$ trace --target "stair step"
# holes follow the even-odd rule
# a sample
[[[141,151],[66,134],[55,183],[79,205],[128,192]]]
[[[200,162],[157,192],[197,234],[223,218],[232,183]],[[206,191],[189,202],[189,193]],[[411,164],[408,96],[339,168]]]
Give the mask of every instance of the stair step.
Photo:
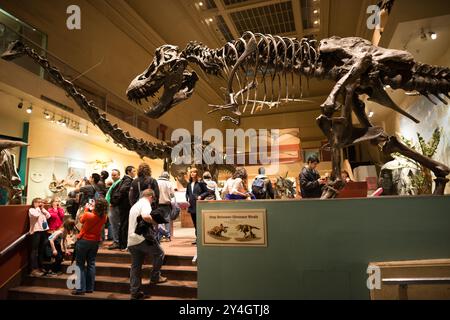
[[[192,265],[187,266],[181,265],[163,265],[161,269],[162,275],[172,280],[180,280],[197,281],[197,267]],[[130,273],[130,263],[122,263],[100,262],[96,261],[96,275],[99,276],[124,277],[129,277]],[[142,275],[144,279],[149,279],[151,269],[152,269],[151,265],[144,265]],[[62,265],[62,270],[65,274],[70,262],[68,261],[64,261]]]
[[[94,292],[90,294],[86,294],[83,296],[77,296],[71,295],[71,290],[67,289],[36,286],[20,286],[9,290],[9,299],[18,300],[106,300],[104,299],[113,300],[129,300],[131,295],[127,294],[99,291]],[[148,300],[177,300],[181,298],[167,296],[151,296]]]
[[[170,279],[166,283],[156,284],[149,284],[149,281],[143,281],[143,291],[152,295],[153,296],[164,296],[184,298],[196,298],[197,294],[197,281],[175,280]],[[124,294],[128,294],[130,289],[129,278],[125,277],[96,276],[95,289],[97,291],[110,292],[115,292]],[[32,286],[58,288],[63,288],[67,289],[67,280],[69,276],[67,273],[59,276],[46,276],[34,277],[30,275],[24,278],[24,286]]]
[[[131,264],[131,256],[128,252],[124,252],[115,250],[100,249],[97,254],[96,259],[97,262],[125,263]],[[192,262],[193,256],[169,255],[165,255],[165,260],[164,265],[177,265],[192,266],[193,264]],[[152,260],[148,255],[145,259],[145,264],[151,264]]]

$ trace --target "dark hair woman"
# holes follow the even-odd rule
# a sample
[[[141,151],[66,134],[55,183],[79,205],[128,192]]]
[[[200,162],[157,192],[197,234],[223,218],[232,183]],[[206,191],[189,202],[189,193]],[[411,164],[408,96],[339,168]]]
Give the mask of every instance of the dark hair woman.
[[[90,293],[94,291],[95,277],[95,261],[101,237],[102,229],[106,221],[107,217],[108,204],[106,200],[102,198],[96,199],[92,213],[87,207],[86,210],[79,220],[82,225],[80,233],[78,234],[75,252],[76,252],[76,264],[80,271],[80,286],[75,289],[71,294],[82,295],[86,293]]]
[[[49,229],[47,219],[50,218],[50,214],[44,207],[44,201],[40,198],[35,198],[32,202],[31,208],[29,210],[29,214],[30,228],[29,232],[32,237],[32,247],[30,256],[31,268],[32,269],[31,274],[33,276],[39,276],[43,275],[43,265],[44,255],[46,247],[47,241],[47,230]]]
[[[151,177],[151,170],[150,166],[146,163],[141,163],[138,168],[137,176],[134,180],[131,185],[129,197],[130,202],[131,206],[135,204],[140,198],[140,193],[147,189],[151,189],[155,192],[155,196],[152,203],[152,209],[156,209],[159,201],[159,189],[158,185],[157,180]]]
[[[205,183],[199,179],[198,170],[195,168],[191,168],[189,176],[189,183],[186,189],[186,199],[189,204],[188,212],[191,214],[192,220],[195,228],[195,232],[197,233],[196,222],[196,201],[201,199],[205,197],[209,194],[207,187]],[[196,244],[195,240],[192,244]]]

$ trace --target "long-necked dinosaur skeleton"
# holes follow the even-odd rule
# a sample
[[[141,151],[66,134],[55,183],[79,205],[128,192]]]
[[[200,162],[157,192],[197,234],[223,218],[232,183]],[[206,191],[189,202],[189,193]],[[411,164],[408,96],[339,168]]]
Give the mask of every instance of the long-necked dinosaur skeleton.
[[[213,111],[220,110],[231,111],[230,115],[223,116],[221,120],[230,120],[239,125],[239,116],[246,112],[255,113],[258,99],[263,105],[278,104],[296,99],[292,94],[304,78],[328,79],[336,83],[327,99],[321,106],[322,113],[317,119],[317,123],[327,138],[332,152],[332,170],[331,181],[324,190],[323,198],[333,198],[345,184],[340,177],[341,166],[340,155],[343,147],[363,141],[370,141],[381,146],[384,153],[399,152],[430,169],[436,176],[435,194],[443,194],[450,169],[445,165],[421,155],[387,134],[380,128],[372,125],[365,112],[365,105],[358,96],[366,93],[371,100],[396,111],[416,122],[419,121],[396,105],[386,92],[383,87],[413,91],[428,97],[433,104],[432,95],[444,103],[450,89],[450,69],[415,62],[412,55],[406,51],[392,50],[373,46],[369,41],[355,37],[345,38],[333,37],[322,40],[318,43],[314,40],[290,38],[246,32],[239,40],[226,43],[221,49],[211,49],[197,42],[190,42],[183,51],[172,45],[163,45],[156,50],[153,61],[147,69],[133,80],[127,91],[128,98],[137,102],[154,95],[163,87],[163,94],[146,113],[149,117],[156,118],[162,115],[176,105],[192,96],[198,76],[195,72],[187,69],[189,63],[197,65],[208,74],[224,77],[227,81],[226,102],[222,105],[212,105]],[[14,42],[2,56],[6,60],[26,53],[48,71],[51,77],[69,93],[100,129],[130,150],[135,151],[142,156],[166,158],[171,147],[165,144],[155,145],[132,137],[107,120],[105,115],[100,115],[93,102],[89,101],[46,60],[20,42]],[[352,110],[360,123],[360,127],[354,127],[351,117]],[[249,100],[253,100],[253,106],[249,107]],[[295,79],[296,74],[299,80],[296,86]]]
[[[1,57],[6,60],[12,60],[22,55],[27,55],[44,69],[55,82],[58,85],[77,103],[82,110],[86,112],[91,121],[95,125],[106,135],[110,137],[118,144],[129,150],[137,153],[141,158],[160,159],[164,160],[164,164],[165,170],[169,171],[173,177],[185,187],[187,186],[186,174],[189,167],[193,166],[197,167],[200,171],[209,171],[216,181],[220,171],[230,172],[234,172],[234,167],[226,164],[207,164],[204,162],[200,164],[178,164],[172,163],[171,153],[174,145],[178,142],[171,142],[153,143],[132,137],[129,132],[125,132],[116,124],[113,125],[107,118],[106,112],[101,114],[93,101],[89,101],[83,93],[81,89],[77,88],[72,82],[65,78],[57,68],[52,66],[48,60],[20,41],[13,41]],[[191,146],[194,149],[200,149],[200,155],[203,151],[209,142],[197,143],[193,142]],[[197,80],[193,79],[194,83]]]
[[[196,72],[187,70],[188,64],[198,65],[205,73],[225,78],[227,82],[225,104],[212,106],[212,111],[224,110],[232,113],[221,118],[239,125],[239,116],[247,112],[253,113],[257,111],[258,101],[262,101],[260,108],[294,100],[293,93],[301,87],[302,77],[306,79],[312,78],[332,80],[336,83],[325,102],[321,106],[321,114],[317,119],[317,123],[327,138],[332,152],[332,178],[324,192],[323,198],[334,197],[345,184],[340,177],[341,166],[340,155],[343,147],[366,140],[380,145],[385,153],[399,152],[431,169],[436,177],[435,194],[443,194],[450,169],[443,164],[423,156],[399,142],[397,138],[386,134],[381,128],[373,126],[365,112],[365,105],[359,96],[366,93],[372,101],[398,112],[416,122],[420,122],[394,103],[385,90],[386,86],[424,95],[434,104],[433,96],[445,104],[450,92],[450,68],[417,63],[409,52],[375,47],[369,41],[355,37],[344,38],[332,37],[320,41],[290,38],[246,32],[237,40],[227,43],[219,49],[211,49],[198,42],[189,42],[184,50],[172,45],[163,45],[156,50],[153,61],[147,69],[132,81],[127,91],[128,99],[138,102],[156,94],[164,85],[162,96],[145,114],[156,119],[174,106],[192,95],[197,77]],[[354,126],[351,119],[353,110],[361,126]]]

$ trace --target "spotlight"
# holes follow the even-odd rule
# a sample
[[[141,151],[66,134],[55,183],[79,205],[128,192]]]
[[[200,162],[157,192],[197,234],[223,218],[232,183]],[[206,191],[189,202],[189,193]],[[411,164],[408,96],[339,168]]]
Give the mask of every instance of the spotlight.
[[[434,40],[438,39],[437,38],[437,34],[434,32],[430,32],[429,34],[431,39]]]
[[[30,113],[31,115],[32,111],[33,108],[31,104],[27,109],[26,111],[29,115]]]
[[[20,109],[24,108],[23,107],[23,100],[22,100],[18,103],[17,107]]]

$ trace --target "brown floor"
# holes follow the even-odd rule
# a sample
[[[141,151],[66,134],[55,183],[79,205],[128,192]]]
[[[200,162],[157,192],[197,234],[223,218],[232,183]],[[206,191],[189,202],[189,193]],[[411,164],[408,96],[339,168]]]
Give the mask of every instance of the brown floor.
[[[194,257],[197,251],[195,245],[191,245],[195,238],[191,237],[172,237],[170,242],[166,242],[164,241],[160,243],[166,255],[183,256],[190,256]],[[110,241],[104,241],[101,246],[102,249],[106,249],[112,242]]]

